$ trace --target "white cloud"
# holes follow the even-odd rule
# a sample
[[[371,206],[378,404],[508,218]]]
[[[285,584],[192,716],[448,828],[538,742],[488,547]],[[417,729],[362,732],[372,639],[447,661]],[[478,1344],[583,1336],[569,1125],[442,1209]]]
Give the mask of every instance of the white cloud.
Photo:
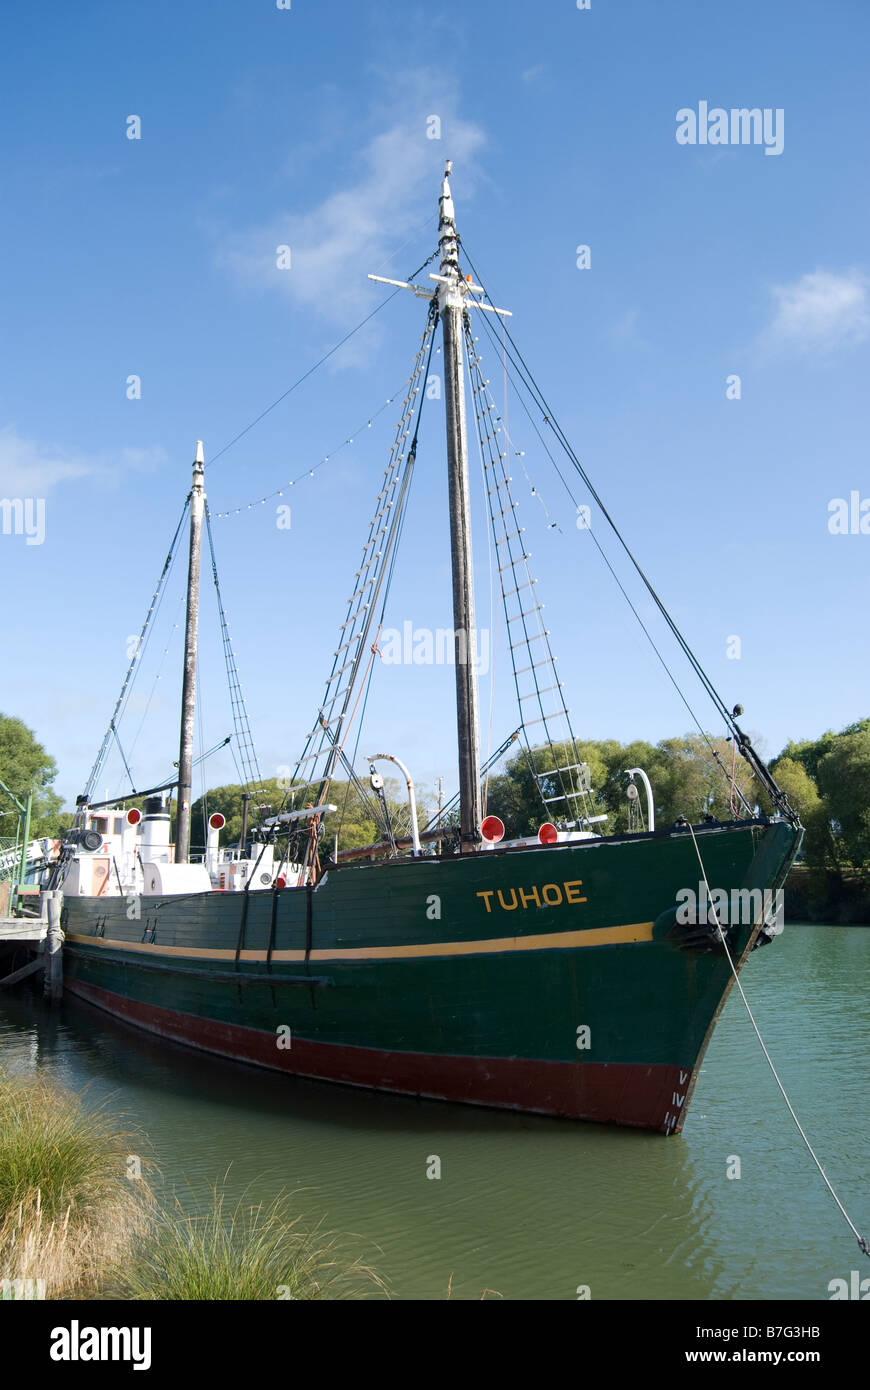
[[[381,128],[364,140],[353,162],[358,171],[346,186],[334,190],[309,210],[289,209],[274,216],[266,224],[226,236],[216,259],[248,284],[285,294],[295,303],[310,308],[327,320],[343,323],[375,302],[377,294],[366,277],[369,272],[403,277],[408,271],[407,258],[422,244],[434,251],[437,240],[437,201],[445,158],[455,161],[454,196],[458,195],[460,231],[462,200],[468,198],[475,181],[474,154],[485,143],[481,129],[457,116],[458,99],[454,88],[441,77],[425,70],[390,75],[389,105],[371,118],[369,129],[379,123]],[[291,269],[277,269],[277,246],[291,246]],[[427,121],[435,114],[441,121],[441,139],[427,139]]]
[[[0,495],[7,497],[44,497],[59,484],[89,477],[97,477],[116,483],[125,473],[152,469],[166,463],[166,453],[162,448],[141,449],[125,448],[112,453],[88,455],[53,445],[45,445],[20,435],[13,424],[0,429]]]
[[[868,302],[868,277],[856,269],[842,274],[817,269],[790,283],[771,287],[774,310],[773,318],[761,335],[761,345],[773,351],[828,352],[840,347],[860,343],[870,336],[870,306]]]

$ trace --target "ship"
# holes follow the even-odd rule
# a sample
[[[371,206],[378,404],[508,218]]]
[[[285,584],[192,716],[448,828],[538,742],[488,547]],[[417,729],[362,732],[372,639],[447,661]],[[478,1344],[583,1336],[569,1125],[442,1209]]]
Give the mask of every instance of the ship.
[[[448,161],[439,193],[437,248],[428,281],[375,279],[425,301],[425,323],[321,703],[280,807],[267,807],[231,846],[220,844],[223,815],[211,815],[204,855],[191,856],[192,773],[203,518],[211,540],[200,444],[181,522],[189,512],[187,609],[178,774],[138,795],[95,801],[96,776],[118,727],[125,686],[70,831],[42,883],[62,900],[64,991],[166,1041],[286,1074],[410,1096],[635,1127],[673,1136],[681,1131],[715,1022],[750,953],[781,930],[774,907],[803,838],[800,820],[737,720],[743,711],[723,703],[634,559],[541,394],[507,326],[509,314],[491,301],[458,236]],[[610,831],[581,758],[519,525],[501,418],[489,390],[472,322],[492,325],[561,447],[584,480],[724,719],[734,752],[755,776],[760,798],[753,804],[731,777],[731,819],[691,815],[657,825],[654,793],[642,768],[626,769],[638,818],[628,830]],[[347,753],[348,735],[372,673],[417,453],[420,424],[436,335],[443,351],[459,776],[454,815],[420,824],[411,773],[393,752],[371,757],[367,789]],[[501,749],[523,747],[543,811],[538,834],[517,833],[484,805],[487,770],[480,757],[469,469],[469,398],[475,419],[520,720]],[[340,849],[328,829],[337,810],[329,791],[342,774],[383,812],[383,838],[361,848]],[[404,828],[392,825],[377,764],[387,758],[407,788],[409,815]],[[229,660],[234,713],[244,711],[234,660]],[[236,728],[242,753],[253,751],[245,714]],[[174,843],[169,807],[177,798]],[[635,778],[646,788],[646,815]]]

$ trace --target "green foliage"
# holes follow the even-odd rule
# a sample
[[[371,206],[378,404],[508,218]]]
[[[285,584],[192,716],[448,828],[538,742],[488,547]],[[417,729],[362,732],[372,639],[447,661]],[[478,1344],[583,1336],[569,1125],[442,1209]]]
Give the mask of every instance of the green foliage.
[[[829,859],[834,849],[834,843],[830,828],[830,811],[820,796],[816,782],[807,770],[805,763],[790,756],[781,755],[772,768],[777,782],[788,797],[791,804],[797,811],[806,830],[803,848],[804,861],[811,867],[822,867]]]
[[[870,730],[870,718],[863,718],[848,726],[838,733],[829,729],[817,739],[798,742],[790,741],[776,761],[777,766],[782,759],[788,758],[800,763],[815,782],[818,778],[819,764],[823,758],[832,751],[837,740],[843,737]]]
[[[34,793],[30,837],[57,836],[60,828],[59,816],[62,798],[50,788],[58,772],[55,762],[37,740],[32,732],[20,719],[0,713],[0,778],[23,804],[31,788]],[[16,809],[5,793],[0,792],[0,810],[4,813],[0,819],[0,835],[15,837],[18,820]]]
[[[223,813],[227,825],[221,833],[221,844],[235,845],[241,836],[244,787],[236,784],[228,784],[209,790],[205,795],[194,802],[191,811],[191,847],[194,852],[204,851],[206,841],[208,816],[215,812]],[[263,780],[249,803],[249,827],[255,827],[261,815],[277,813],[285,795],[284,784],[281,779],[272,778]],[[260,807],[268,808],[260,813]]]
[[[712,758],[708,744],[699,736],[687,734],[683,737],[664,740],[655,745],[638,740],[624,745],[615,740],[578,742],[579,756],[590,768],[592,814],[608,814],[607,833],[616,833],[628,830],[627,769],[640,766],[648,775],[653,789],[657,825],[668,825],[684,814],[695,823],[709,813],[722,820],[743,814],[737,799],[732,813],[729,777],[732,769],[732,750],[725,740],[709,738],[728,774]],[[545,809],[528,756],[522,751],[511,757],[502,773],[490,780],[486,811],[501,816],[509,837],[533,836],[544,819],[567,819],[563,802]],[[548,749],[533,749],[531,755],[537,773],[574,762],[573,751],[560,744],[553,753]],[[738,759],[734,772],[736,783],[754,809],[758,797],[745,761]],[[641,805],[646,819],[646,798],[641,789]]]
[[[818,786],[831,819],[840,824],[840,846],[846,859],[854,866],[867,866],[870,862],[870,727],[857,732],[843,732],[818,763]]]
[[[371,815],[371,805],[361,800],[354,785],[347,781],[334,780],[331,784],[327,799],[339,810],[324,817],[323,854],[332,854],[335,834],[339,835],[339,849],[357,848],[377,842],[383,835],[383,826]],[[192,806],[192,852],[202,852],[205,846],[207,817],[218,810],[225,816],[227,824],[221,835],[221,843],[228,846],[238,843],[241,834],[243,786],[231,784],[212,789]],[[292,786],[284,779],[264,779],[249,805],[249,827],[253,828],[259,820],[258,808],[265,807],[262,817],[278,813],[280,808],[289,809],[293,800]],[[409,815],[403,787],[393,779],[385,779],[385,790],[392,824],[397,835],[409,833]],[[421,827],[429,817],[424,800],[418,791],[418,822]],[[301,785],[294,798],[297,809],[301,806]]]
[[[804,859],[810,868],[840,871],[849,866],[863,872],[870,864],[870,718],[861,718],[838,733],[828,730],[815,741],[790,742],[771,766],[771,770],[800,813],[807,830],[804,846]],[[832,834],[832,823],[838,823],[838,834]]]
[[[578,744],[581,759],[590,764],[593,814],[607,813],[606,833],[618,833],[628,829],[627,768],[642,767],[652,783],[657,826],[667,826],[683,815],[696,823],[709,813],[721,821],[746,814],[737,795],[732,798],[731,775],[751,808],[772,809],[743,758],[734,758],[733,744],[724,739],[689,734],[652,744],[647,742],[588,741]],[[838,870],[849,866],[864,870],[870,863],[870,718],[862,718],[838,733],[829,730],[814,741],[790,742],[771,765],[771,770],[805,825],[804,859],[811,868]],[[533,836],[544,819],[565,819],[564,804],[544,808],[528,756],[520,750],[488,784],[487,812],[501,816],[509,837]],[[575,761],[565,746],[555,749],[533,749],[531,755],[538,772]],[[832,834],[831,822],[839,823],[838,835]],[[646,813],[646,798],[641,790],[641,806]]]

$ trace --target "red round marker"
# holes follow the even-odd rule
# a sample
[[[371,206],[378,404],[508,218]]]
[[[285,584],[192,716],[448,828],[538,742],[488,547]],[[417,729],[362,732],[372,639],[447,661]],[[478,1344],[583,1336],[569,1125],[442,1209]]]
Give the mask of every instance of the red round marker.
[[[505,828],[504,824],[499,817],[492,815],[486,817],[481,824],[481,834],[484,840],[489,843],[495,843],[501,840],[505,834]]]

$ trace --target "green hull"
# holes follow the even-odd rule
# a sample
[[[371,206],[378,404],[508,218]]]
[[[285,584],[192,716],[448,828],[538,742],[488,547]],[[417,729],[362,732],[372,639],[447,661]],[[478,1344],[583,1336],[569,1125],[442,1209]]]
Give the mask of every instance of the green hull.
[[[331,870],[316,888],[139,899],[68,899],[65,904],[64,984],[71,992],[167,1038],[279,1070],[384,1089],[679,1132],[704,1050],[734,978],[726,956],[705,927],[692,930],[676,921],[680,891],[697,888],[700,872],[691,836],[684,831],[447,857],[358,864]],[[711,889],[780,889],[799,846],[801,831],[777,821],[698,828],[696,835]],[[731,955],[739,965],[757,938],[763,914],[755,912],[727,933]]]

